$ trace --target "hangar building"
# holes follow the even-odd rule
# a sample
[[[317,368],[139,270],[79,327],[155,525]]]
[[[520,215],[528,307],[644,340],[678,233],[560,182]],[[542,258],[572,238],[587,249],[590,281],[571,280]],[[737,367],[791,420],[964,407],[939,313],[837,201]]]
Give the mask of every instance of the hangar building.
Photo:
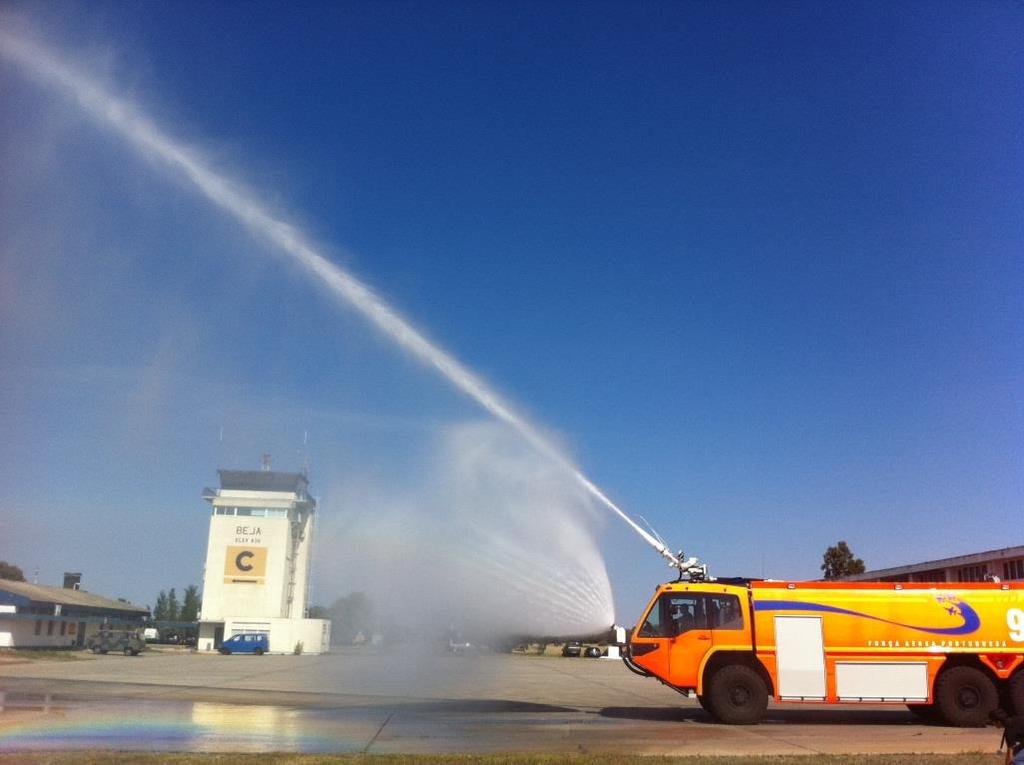
[[[1024,580],[1024,545],[999,549],[972,553],[953,557],[916,563],[890,568],[867,571],[861,574],[844,577],[848,581],[932,582],[971,582],[982,581],[994,575],[1004,581]]]
[[[330,639],[330,620],[307,619],[308,583],[316,501],[309,493],[306,474],[263,471],[219,470],[220,488],[203,490],[203,498],[212,504],[198,643],[199,650],[216,650],[226,638],[242,633],[267,634],[271,653],[320,653],[328,651]]]
[[[0,648],[66,648],[83,647],[86,639],[100,630],[103,625],[141,627],[149,613],[148,609],[120,600],[108,598],[79,589],[76,578],[71,586],[57,587],[18,581],[0,579]]]

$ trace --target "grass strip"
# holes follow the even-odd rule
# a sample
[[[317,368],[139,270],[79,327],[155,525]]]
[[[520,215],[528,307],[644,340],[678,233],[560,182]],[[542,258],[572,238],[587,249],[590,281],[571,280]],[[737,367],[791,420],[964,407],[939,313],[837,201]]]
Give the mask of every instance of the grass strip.
[[[0,664],[7,663],[22,663],[28,661],[73,661],[83,657],[76,650],[62,649],[27,649],[5,648],[0,650]]]

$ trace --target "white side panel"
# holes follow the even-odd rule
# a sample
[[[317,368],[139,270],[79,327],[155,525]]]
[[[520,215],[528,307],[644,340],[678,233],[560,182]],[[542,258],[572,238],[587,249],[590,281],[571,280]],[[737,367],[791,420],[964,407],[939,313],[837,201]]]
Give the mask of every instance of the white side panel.
[[[225,639],[232,637],[238,634],[253,633],[268,635],[271,633],[271,621],[254,621],[227,619],[225,626]]]
[[[837,696],[842,700],[861,700],[926,701],[928,696],[928,679],[927,664],[923,662],[905,663],[881,663],[837,662],[836,667]]]
[[[774,617],[777,657],[777,669],[780,697],[794,699],[824,699],[826,694],[823,636],[821,616],[787,616],[779,615]]]

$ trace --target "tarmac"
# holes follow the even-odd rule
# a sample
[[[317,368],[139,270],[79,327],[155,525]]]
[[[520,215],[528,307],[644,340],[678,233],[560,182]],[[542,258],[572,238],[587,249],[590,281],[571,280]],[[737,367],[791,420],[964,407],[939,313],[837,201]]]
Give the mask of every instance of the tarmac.
[[[961,752],[995,752],[1000,736],[994,728],[960,729],[922,723],[902,706],[853,707],[789,705],[772,706],[764,724],[738,727],[715,724],[699,705],[652,679],[637,677],[615,660],[544,656],[419,654],[400,648],[383,653],[352,649],[321,656],[224,656],[181,651],[148,651],[137,657],[87,655],[64,661],[0,661],[0,752],[65,749],[135,749],[173,751],[268,751],[418,753],[575,752],[652,755]]]

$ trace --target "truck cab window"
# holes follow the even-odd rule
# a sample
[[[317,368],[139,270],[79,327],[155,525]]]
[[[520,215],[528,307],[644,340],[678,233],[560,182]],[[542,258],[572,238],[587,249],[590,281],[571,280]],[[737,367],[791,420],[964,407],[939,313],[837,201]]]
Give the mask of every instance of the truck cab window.
[[[699,594],[681,593],[667,593],[662,597],[667,612],[668,620],[668,636],[678,636],[695,629],[707,629],[707,623],[705,609],[705,596]]]
[[[714,630],[743,630],[743,619],[739,599],[735,595],[707,595],[707,609],[710,628]]]
[[[639,633],[639,637],[674,637],[695,629],[707,629],[707,619],[705,605],[705,595],[683,592],[681,593],[664,593],[651,609]]]

